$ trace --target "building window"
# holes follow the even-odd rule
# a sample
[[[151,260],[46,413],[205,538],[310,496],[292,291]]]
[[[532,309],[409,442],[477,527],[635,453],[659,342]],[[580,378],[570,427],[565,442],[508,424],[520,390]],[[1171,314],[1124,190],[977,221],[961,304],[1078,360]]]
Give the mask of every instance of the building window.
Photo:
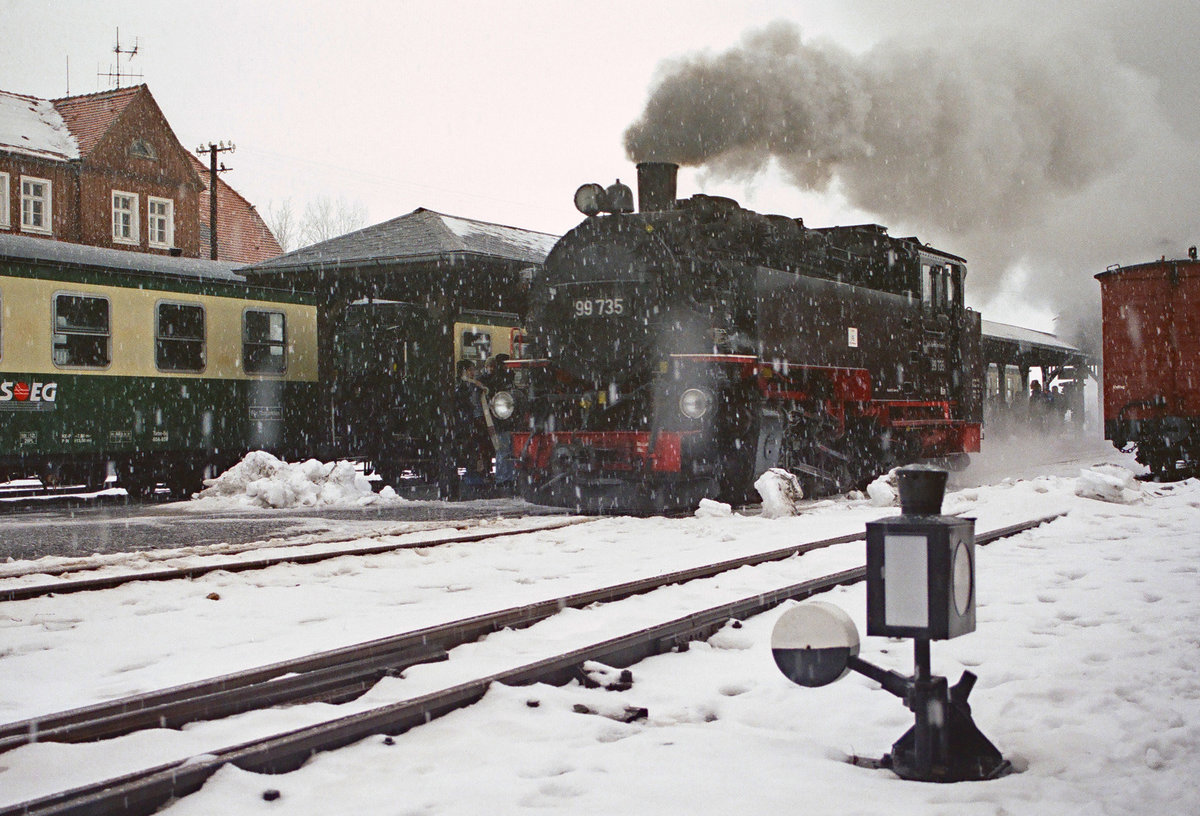
[[[111,362],[110,306],[108,298],[69,294],[57,294],[54,301],[53,348],[54,365],[67,367],[106,368]]]
[[[23,231],[44,233],[48,234],[52,232],[52,199],[51,184],[49,180],[23,176],[21,180],[21,227]]]
[[[173,200],[150,197],[148,201],[148,235],[149,245],[153,247],[170,249],[174,244]]]
[[[139,243],[138,202],[138,194],[118,191],[112,191],[112,229],[113,241],[118,243],[135,244]]]
[[[9,175],[0,171],[0,228],[8,228],[10,225],[10,188]]]
[[[284,313],[274,311],[246,310],[243,317],[243,363],[245,373],[283,373],[286,368],[286,321]]]
[[[158,303],[156,319],[156,365],[160,370],[200,372],[205,368],[205,311],[199,304]]]

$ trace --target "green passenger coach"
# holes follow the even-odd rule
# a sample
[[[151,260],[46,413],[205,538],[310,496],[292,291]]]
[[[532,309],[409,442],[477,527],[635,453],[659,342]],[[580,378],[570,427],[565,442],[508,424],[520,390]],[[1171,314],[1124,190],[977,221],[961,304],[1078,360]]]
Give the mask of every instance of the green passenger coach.
[[[102,485],[112,464],[119,484],[138,496],[163,483],[178,496],[198,490],[207,468],[224,469],[255,448],[295,457],[309,448],[318,412],[318,347],[316,298],[247,284],[230,263],[104,249],[15,235],[0,235],[0,480],[35,475],[46,484]]]

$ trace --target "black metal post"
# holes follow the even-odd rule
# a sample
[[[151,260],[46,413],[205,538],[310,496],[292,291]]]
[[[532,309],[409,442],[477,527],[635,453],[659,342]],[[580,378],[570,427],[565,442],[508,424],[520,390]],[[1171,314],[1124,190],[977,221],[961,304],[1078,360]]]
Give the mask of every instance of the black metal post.
[[[931,687],[931,667],[930,640],[923,638],[915,638],[914,644],[915,674],[914,678],[912,708],[915,715],[914,748],[914,759],[917,772],[924,778],[930,778],[932,774],[933,758],[933,744],[930,719]]]

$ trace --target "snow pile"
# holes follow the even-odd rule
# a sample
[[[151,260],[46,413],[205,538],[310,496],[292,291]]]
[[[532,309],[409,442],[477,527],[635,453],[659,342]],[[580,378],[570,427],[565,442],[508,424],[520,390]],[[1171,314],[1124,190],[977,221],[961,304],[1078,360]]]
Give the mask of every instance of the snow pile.
[[[1090,498],[1113,503],[1130,504],[1140,500],[1142,496],[1142,488],[1132,472],[1117,465],[1105,464],[1082,470],[1075,484],[1074,495],[1084,498]]]
[[[732,505],[705,498],[700,500],[699,505],[695,511],[694,515],[699,518],[727,517],[732,514]]]
[[[796,515],[799,513],[799,504],[803,497],[803,492],[795,475],[781,468],[771,468],[762,474],[753,485],[762,498],[762,516],[768,518],[778,518]]]
[[[871,482],[867,487],[867,494],[871,504],[878,507],[897,506],[899,496],[896,472],[895,468]]]
[[[356,470],[354,463],[347,461],[325,463],[312,459],[297,463],[287,463],[264,451],[254,451],[217,478],[205,480],[206,487],[195,498],[208,509],[215,503],[249,507],[280,508],[343,505],[361,506],[381,501],[390,502],[401,500],[390,487],[386,487],[378,494],[373,493],[369,480]]]

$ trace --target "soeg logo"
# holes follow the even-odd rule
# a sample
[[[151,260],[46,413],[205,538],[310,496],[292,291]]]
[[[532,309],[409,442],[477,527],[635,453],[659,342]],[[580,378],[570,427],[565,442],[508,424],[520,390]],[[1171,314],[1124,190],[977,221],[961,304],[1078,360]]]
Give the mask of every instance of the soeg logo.
[[[57,382],[46,383],[36,382],[34,383],[6,381],[0,381],[0,402],[7,402],[11,401],[36,403],[41,402],[53,403],[56,399],[57,393]]]

